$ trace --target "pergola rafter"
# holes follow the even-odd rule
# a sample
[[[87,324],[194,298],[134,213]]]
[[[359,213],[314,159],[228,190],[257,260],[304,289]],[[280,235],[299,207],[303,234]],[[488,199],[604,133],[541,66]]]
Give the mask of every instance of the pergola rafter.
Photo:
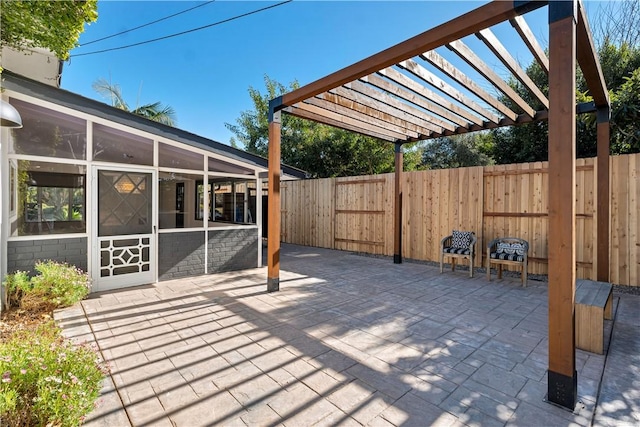
[[[512,120],[516,121],[517,114],[492,95],[487,92],[441,56],[436,51],[430,51],[420,55],[421,58],[428,62],[437,69],[451,78],[456,81],[465,88],[477,96],[489,105]]]
[[[548,75],[549,71],[549,60],[544,50],[540,45],[522,16],[518,16],[511,19],[510,23],[518,33],[531,52],[538,63],[546,74]]]
[[[496,0],[314,82],[272,100],[269,105],[269,210],[267,291],[279,290],[280,206],[280,150],[281,112],[376,137],[395,144],[394,262],[402,263],[401,242],[403,143],[545,120],[549,121],[549,347],[548,400],[573,410],[577,392],[576,383],[574,331],[575,253],[575,205],[575,162],[576,114],[597,112],[598,175],[597,280],[609,281],[609,97],[581,0],[531,1],[524,0],[508,1]],[[537,87],[497,38],[490,27],[507,21],[549,77],[548,96]],[[474,35],[478,36],[493,54],[532,95],[541,108],[529,104],[475,53],[461,39]],[[547,56],[523,18],[526,13],[544,6],[548,7],[550,52]],[[575,63],[580,65],[594,103],[576,105],[575,84]],[[475,81],[434,51],[445,46],[480,75],[482,80]],[[496,94],[507,97],[515,106],[511,110]],[[487,83],[493,88],[494,94],[483,88]],[[427,66],[444,76],[437,76]]]
[[[490,29],[485,29],[478,32],[477,35],[511,72],[538,100],[546,108],[548,108],[549,102],[547,98],[519,65],[515,59],[511,56],[507,50],[499,41]]]
[[[455,41],[447,44],[447,47],[454,52],[463,60],[491,83],[497,90],[501,92],[510,99],[531,118],[535,118],[535,110],[512,88],[494,71],[467,46],[461,41]]]

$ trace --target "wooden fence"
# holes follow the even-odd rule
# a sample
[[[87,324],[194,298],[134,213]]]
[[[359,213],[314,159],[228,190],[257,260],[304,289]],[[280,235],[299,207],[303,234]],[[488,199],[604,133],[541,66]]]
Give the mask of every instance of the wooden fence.
[[[454,229],[474,231],[478,237],[476,265],[483,265],[487,242],[497,237],[519,237],[529,241],[529,274],[547,274],[548,207],[547,203],[548,175],[547,162],[532,163],[403,173],[402,189],[402,256],[418,260],[438,261],[440,240]],[[282,182],[282,242],[393,256],[393,230],[394,174]],[[611,183],[611,197],[610,281],[617,284],[640,286],[640,154],[610,157]],[[596,169],[595,158],[576,160],[576,250],[578,278],[596,279],[597,218]]]

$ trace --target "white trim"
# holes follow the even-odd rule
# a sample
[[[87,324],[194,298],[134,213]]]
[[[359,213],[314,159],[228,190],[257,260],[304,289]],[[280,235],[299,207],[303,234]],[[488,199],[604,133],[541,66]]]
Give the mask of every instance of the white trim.
[[[87,167],[90,163],[88,161],[84,160],[65,158],[56,158],[48,157],[31,155],[17,154],[8,154],[8,158],[10,159],[30,161],[36,162],[64,164],[79,165]]]
[[[249,175],[233,174],[229,173],[213,172],[208,172],[209,177],[231,178],[245,180],[249,181],[253,180],[255,175]]]
[[[257,266],[262,268],[262,226],[263,222],[262,213],[262,180],[257,173],[256,176],[256,225],[258,229],[258,261]]]
[[[204,228],[200,227],[191,227],[189,228],[174,228],[160,229],[158,230],[158,234],[167,234],[183,232],[185,233],[192,232],[203,232],[207,231]]]
[[[211,215],[209,211],[209,193],[208,189],[209,185],[208,164],[208,156],[204,155],[203,168],[204,172],[202,185],[203,191],[203,203],[202,228],[204,231],[204,274],[208,274],[209,255],[208,246],[208,234],[207,230],[209,226],[209,219]],[[196,187],[196,199],[195,208],[197,212],[199,209],[197,197],[197,184]],[[215,220],[215,215],[212,216]]]
[[[191,175],[198,175],[202,177],[204,177],[204,176],[206,172],[201,170],[191,169],[181,169],[175,168],[161,167],[157,167],[158,172],[161,173],[179,173]]]
[[[97,175],[99,170],[103,170],[119,172],[129,172],[151,174],[152,193],[151,208],[151,221],[152,229],[150,234],[137,234],[125,236],[132,238],[149,237],[150,264],[151,264],[149,272],[150,280],[144,280],[142,284],[139,276],[146,277],[144,273],[135,273],[131,275],[114,276],[105,279],[100,277],[100,250],[99,246],[100,237],[97,232],[99,216],[97,211],[98,207],[98,191],[93,191],[91,202],[91,225],[92,233],[89,238],[89,244],[92,257],[88,259],[90,273],[97,292],[107,290],[145,284],[158,281],[158,241],[157,236],[158,212],[158,169],[151,166],[145,167],[140,167],[125,165],[113,164],[107,167],[96,164],[92,164],[90,172],[92,184],[97,190]]]
[[[7,272],[7,264],[8,240],[7,238],[10,233],[9,209],[8,196],[4,185],[0,185],[0,311],[3,311],[3,303],[4,287],[2,283]],[[9,161],[7,157],[8,149],[8,145],[11,138],[11,131],[7,128],[0,128],[0,183],[8,182],[8,168],[3,165],[8,165]],[[7,99],[4,95],[0,94],[0,98]]]
[[[158,230],[158,234],[182,233],[191,232],[202,232],[224,230],[230,230],[251,229],[258,228],[253,224],[248,225],[242,224],[244,225],[232,225],[216,226],[212,226],[206,229],[200,228],[178,228],[164,229]]]
[[[154,154],[157,153],[157,147],[155,143],[160,142],[200,154],[205,155],[205,165],[204,171],[208,171],[208,161],[207,156],[232,164],[256,171],[267,171],[267,168],[222,155],[203,148],[193,146],[183,142],[173,140],[150,132],[144,131],[87,113],[58,104],[43,100],[8,89],[6,89],[6,94],[5,98],[13,98],[52,110],[58,112],[64,113],[73,117],[82,119],[88,122],[100,124],[109,127],[154,141]],[[89,158],[89,150],[84,155]],[[210,147],[213,151],[216,148]]]
[[[87,120],[86,141],[86,149],[87,151],[85,156],[88,162],[92,162],[93,160],[93,124],[96,122]]]
[[[8,237],[7,241],[22,241],[45,240],[65,239],[80,238],[88,238],[89,236],[88,232],[83,233],[75,233],[45,234],[26,235],[20,236],[16,236]]]

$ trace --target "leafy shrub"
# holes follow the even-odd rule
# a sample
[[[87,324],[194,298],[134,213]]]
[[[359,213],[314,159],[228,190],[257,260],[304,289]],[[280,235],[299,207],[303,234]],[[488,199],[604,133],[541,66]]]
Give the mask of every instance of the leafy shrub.
[[[32,288],[31,280],[27,273],[23,271],[18,271],[15,273],[7,275],[4,282],[5,290],[7,297],[5,301],[7,306],[19,306],[21,300],[23,295],[31,290]]]
[[[90,277],[77,267],[49,260],[36,262],[35,270],[39,273],[30,279],[26,273],[20,271],[6,276],[5,284],[8,295],[7,301],[10,306],[19,306],[24,309],[49,308],[54,308],[71,306],[86,297],[90,289]]]
[[[25,425],[44,426],[73,426],[80,425],[84,418],[94,407],[94,403],[98,397],[105,371],[94,350],[88,346],[76,346],[61,337],[54,323],[48,323],[33,331],[18,333],[0,346],[0,421],[1,425],[21,426]]]

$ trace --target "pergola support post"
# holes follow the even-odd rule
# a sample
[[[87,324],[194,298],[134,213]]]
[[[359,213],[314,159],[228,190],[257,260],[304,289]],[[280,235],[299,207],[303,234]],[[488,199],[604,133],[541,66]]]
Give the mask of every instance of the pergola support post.
[[[574,410],[577,398],[577,373],[575,367],[575,319],[574,304],[576,273],[575,226],[576,136],[575,92],[577,0],[549,2],[549,54],[550,58],[548,143],[549,147],[549,227],[548,250],[549,255],[548,288],[548,323],[549,347],[548,386],[547,401]]]
[[[394,179],[395,183],[394,190],[394,255],[393,259],[395,264],[399,264],[402,263],[402,183],[403,161],[402,142],[395,142],[395,172]]]
[[[281,104],[281,98],[275,98],[269,102],[269,116],[268,135],[269,139],[268,150],[268,187],[269,191],[268,202],[268,222],[267,245],[267,265],[268,269],[267,278],[267,292],[272,292],[279,291],[280,251],[281,217],[280,195],[281,147],[281,112],[276,110]]]
[[[610,110],[609,106],[598,107],[597,114],[597,232],[597,281],[609,282],[610,274],[610,194]]]

